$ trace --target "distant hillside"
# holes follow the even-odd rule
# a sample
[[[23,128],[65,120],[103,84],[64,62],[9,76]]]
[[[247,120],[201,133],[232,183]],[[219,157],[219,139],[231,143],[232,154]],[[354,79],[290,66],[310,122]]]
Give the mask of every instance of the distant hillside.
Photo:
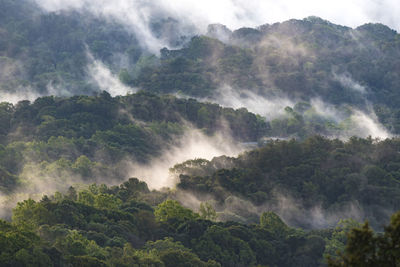
[[[31,1],[27,0],[18,1],[6,0],[0,0],[0,91],[19,94],[29,91],[33,94],[44,95],[52,94],[61,95],[88,94],[99,89],[87,79],[88,74],[87,66],[91,63],[89,53],[111,67],[126,64],[133,64],[140,56],[142,52],[135,37],[127,32],[122,26],[88,14],[83,15],[76,12],[46,13]],[[128,63],[122,63],[118,56],[123,53]]]
[[[394,132],[399,133],[399,111],[396,106],[400,99],[398,88],[400,84],[400,35],[386,26],[379,24],[366,24],[355,29],[336,25],[315,17],[311,17],[303,20],[292,20],[271,25],[263,25],[256,29],[244,28],[232,32],[221,25],[210,25],[208,36],[197,36],[181,50],[169,50],[165,49],[161,51],[161,64],[143,69],[140,76],[128,83],[151,91],[170,92],[181,91],[186,94],[198,96],[208,96],[218,93],[218,88],[226,84],[238,90],[249,90],[257,94],[272,98],[277,97],[287,97],[291,99],[308,101],[314,98],[319,98],[326,102],[336,105],[349,104],[363,109],[372,105],[381,122]]]
[[[215,158],[211,161],[201,160],[191,160],[175,166],[173,170],[181,176],[177,187],[197,195],[201,199],[206,199],[212,196],[222,208],[229,207],[242,215],[244,220],[250,220],[252,211],[268,208],[277,212],[289,223],[307,228],[320,227],[336,223],[338,218],[351,217],[360,221],[367,219],[374,227],[378,228],[387,223],[391,213],[400,209],[400,158],[399,154],[400,143],[398,138],[379,142],[369,139],[352,138],[347,142],[342,142],[338,140],[330,140],[319,137],[312,137],[303,142],[292,141],[279,141],[271,142],[259,149],[245,153],[236,158],[229,158],[225,157]],[[232,195],[253,202],[253,209],[249,209],[250,204],[232,199]]]
[[[220,24],[210,25],[205,36],[194,37],[170,35],[169,43],[183,48],[176,50],[161,49],[159,56],[153,55],[142,45],[133,32],[128,31],[124,26],[102,17],[72,11],[44,12],[30,0],[19,1],[1,0],[0,6],[0,91],[13,95],[18,99],[28,98],[33,99],[37,96],[50,94],[68,96],[78,94],[90,94],[104,90],[112,91],[118,79],[126,85],[154,92],[169,93],[181,92],[186,95],[198,97],[211,97],[218,93],[221,86],[231,86],[235,92],[247,90],[267,98],[284,97],[296,102],[318,98],[335,105],[347,104],[365,110],[372,106],[380,121],[393,133],[400,132],[400,112],[397,108],[400,95],[397,89],[400,85],[400,35],[386,26],[379,24],[366,24],[354,29],[337,25],[316,17],[294,20],[251,28],[243,28],[233,31]],[[162,37],[180,22],[172,19],[155,21],[151,28],[154,35]],[[93,71],[93,64],[101,64],[117,80],[113,83],[106,82],[109,77]],[[116,91],[123,95],[126,90]]]
[[[179,90],[197,95],[205,95],[223,83],[227,83],[237,88],[254,90],[262,94],[284,94],[294,98],[307,99],[318,96],[331,103],[347,103],[360,104],[365,99],[390,106],[394,106],[398,97],[396,89],[400,81],[399,73],[400,35],[386,26],[379,24],[366,24],[355,29],[336,25],[316,17],[310,17],[303,20],[291,20],[281,23],[260,26],[256,29],[246,28],[239,29],[233,32],[221,25],[209,25],[208,37],[202,36],[194,37],[186,47],[180,50],[162,50],[162,65],[142,76],[138,83],[150,90],[170,91]],[[186,86],[185,77],[198,77],[190,86]],[[225,42],[217,41],[218,37]],[[173,84],[177,80],[182,82]]]
[[[36,99],[33,103],[22,101],[15,106],[9,103],[0,103],[0,190],[5,193],[22,184],[38,177],[49,177],[57,183],[72,175],[87,181],[94,181],[99,177],[109,180],[126,178],[127,173],[117,165],[125,159],[140,163],[148,163],[152,158],[161,156],[166,150],[176,147],[185,146],[185,136],[192,131],[199,131],[205,137],[223,133],[226,140],[232,139],[234,143],[255,142],[269,133],[269,124],[261,117],[242,109],[223,108],[215,104],[199,102],[193,99],[180,99],[170,95],[160,96],[145,92],[112,98],[106,91],[97,96],[77,96],[66,98],[49,96]],[[201,143],[201,136],[197,136],[195,141]],[[41,171],[35,174],[33,169]],[[21,175],[26,177],[21,179]]]

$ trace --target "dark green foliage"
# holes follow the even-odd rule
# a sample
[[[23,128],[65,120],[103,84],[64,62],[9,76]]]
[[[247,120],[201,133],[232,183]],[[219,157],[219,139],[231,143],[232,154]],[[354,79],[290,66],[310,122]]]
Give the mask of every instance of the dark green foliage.
[[[314,17],[261,26],[256,29],[244,28],[232,32],[228,31],[224,43],[208,36],[194,36],[187,43],[172,39],[173,43],[183,45],[181,49],[175,50],[161,49],[160,58],[143,51],[137,39],[120,25],[90,14],[71,12],[45,13],[31,1],[16,1],[4,0],[0,2],[0,8],[3,12],[0,22],[0,68],[8,69],[0,74],[0,87],[1,91],[16,92],[28,87],[39,93],[58,93],[59,88],[73,94],[98,92],[99,88],[87,81],[87,66],[90,62],[89,52],[118,75],[122,82],[153,92],[173,93],[182,92],[186,95],[208,97],[219,87],[227,84],[236,89],[247,89],[265,96],[285,95],[307,101],[316,96],[330,103],[341,105],[345,103],[365,109],[366,100],[374,104],[374,108],[380,120],[393,131],[399,132],[399,113],[396,106],[399,96],[397,89],[400,83],[399,68],[399,36],[396,32],[381,24],[366,24],[354,29],[333,24],[327,21]],[[159,36],[164,23],[178,23],[172,19],[154,23],[154,35]],[[365,92],[354,90],[351,79],[359,84],[358,89],[365,87]],[[128,61],[122,65],[115,55],[123,55]],[[57,121],[52,127],[63,127],[65,122]],[[7,120],[1,113],[0,121]]]
[[[276,214],[265,213],[260,220],[261,224],[248,225],[230,222],[218,223],[202,219],[198,214],[184,207],[177,201],[167,200],[157,206],[154,211],[149,205],[140,201],[144,194],[152,194],[144,183],[133,178],[119,186],[91,185],[78,191],[71,187],[66,195],[58,193],[53,196],[45,196],[39,203],[30,199],[18,204],[13,213],[12,223],[0,221],[0,262],[2,266],[24,266],[28,264],[36,266],[62,266],[70,264],[84,266],[171,266],[256,266],[257,264],[275,266],[318,266],[322,259],[325,243],[324,236],[313,233],[307,233],[286,226]],[[120,196],[126,197],[128,190],[131,201],[122,203]],[[98,206],[96,200],[108,196],[107,201]],[[77,196],[76,200],[70,199]]]
[[[348,240],[344,252],[340,254],[338,258],[329,258],[329,266],[388,266],[398,266],[400,263],[400,250],[399,246],[400,242],[400,213],[398,212],[392,215],[390,223],[385,229],[383,234],[377,233],[376,235],[366,222],[362,227],[354,228],[348,233],[347,238]]]
[[[185,100],[168,95],[160,96],[142,91],[136,94],[112,98],[106,91],[96,96],[76,96],[68,98],[62,98],[50,96],[36,99],[33,103],[22,101],[17,104],[1,103],[0,108],[0,173],[0,190],[13,189],[19,184],[33,179],[35,175],[43,177],[60,177],[68,175],[75,175],[87,181],[93,181],[97,177],[108,179],[126,178],[122,168],[117,164],[127,157],[141,163],[148,162],[151,157],[159,156],[164,149],[176,144],[176,138],[182,136],[189,127],[184,124],[193,125],[205,134],[212,135],[220,131],[222,124],[226,125],[238,142],[256,140],[267,134],[268,122],[244,109],[235,110],[208,103],[201,103],[193,99]]]
[[[385,235],[374,235],[368,226],[352,231],[346,240],[346,233],[358,223],[351,221],[340,222],[335,229],[306,231],[289,227],[275,212],[268,211],[261,214],[258,224],[245,224],[230,222],[213,222],[205,219],[214,208],[211,204],[200,206],[200,215],[181,205],[178,201],[170,199],[153,204],[145,202],[156,194],[161,194],[163,198],[174,197],[174,191],[151,192],[145,184],[134,177],[119,186],[91,185],[77,190],[71,186],[65,194],[58,193],[50,197],[45,196],[38,202],[29,199],[18,204],[13,212],[12,223],[2,222],[0,232],[0,245],[5,248],[0,258],[4,266],[26,263],[37,265],[80,264],[91,266],[130,266],[136,264],[159,266],[252,266],[260,265],[277,266],[320,266],[324,264],[324,256],[329,256],[331,266],[347,266],[342,262],[361,261],[373,266],[379,263],[393,262],[397,260],[396,215],[392,218],[392,224],[385,229]],[[376,223],[386,220],[379,211],[383,207],[397,208],[398,203],[396,197],[398,185],[396,176],[399,144],[397,139],[376,142],[371,139],[353,138],[347,142],[314,137],[302,142],[294,141],[274,141],[263,147],[234,158],[221,157],[209,162],[205,160],[192,160],[176,166],[172,171],[184,173],[181,178],[185,183],[185,189],[189,189],[196,194],[201,192],[214,193],[222,200],[227,197],[229,192],[247,197],[255,203],[275,202],[271,186],[279,186],[304,203],[305,210],[313,207],[308,198],[321,201],[323,207],[329,210],[331,206],[340,206],[347,202],[350,189],[353,196],[365,209],[366,216]],[[353,181],[360,179],[362,187],[354,186]],[[336,251],[343,251],[342,257],[333,257]],[[263,198],[253,192],[265,192]],[[192,176],[192,171],[203,176]],[[244,201],[237,205],[250,205]]]
[[[114,52],[124,54],[129,58],[130,64],[134,64],[142,53],[136,38],[123,29],[117,24],[92,15],[88,13],[82,14],[75,12],[48,13],[43,11],[32,1],[27,0],[19,1],[1,0],[0,5],[1,14],[0,27],[0,69],[9,70],[0,75],[0,91],[15,92],[29,86],[33,92],[44,93],[52,90],[56,91],[60,89],[73,94],[90,93],[99,89],[86,80],[87,66],[90,62],[89,52],[96,58],[111,66],[115,66],[118,64],[113,57]]]
[[[52,266],[53,263],[49,255],[44,252],[44,248],[41,245],[40,238],[31,230],[24,228],[24,224],[18,227],[9,223],[4,221],[0,221],[0,265],[3,266]]]
[[[226,43],[204,36],[195,36],[183,49],[173,50],[162,49],[161,64],[143,70],[136,80],[131,82],[147,90],[162,92],[173,92],[180,91],[186,94],[197,96],[209,96],[218,88],[226,84],[230,85],[235,89],[247,89],[265,96],[286,96],[307,101],[316,97],[337,105],[349,104],[364,109],[367,100],[374,104],[374,109],[381,121],[393,131],[398,132],[399,116],[396,104],[400,96],[397,89],[400,83],[400,78],[398,74],[400,49],[399,44],[399,34],[385,26],[380,24],[366,24],[355,29],[336,25],[315,17],[311,17],[303,20],[291,20],[271,25],[263,25],[256,29],[243,28],[228,34]]]
[[[398,66],[398,59],[392,56],[399,53],[398,40],[398,33],[380,24],[367,24],[355,29],[339,26],[317,18],[310,17],[303,20],[292,20],[271,25],[264,25],[257,29],[242,28],[232,33],[228,42],[224,44],[214,39],[202,36],[193,38],[187,47],[177,51],[162,50],[162,59],[161,66],[143,72],[138,83],[149,89],[154,84],[165,83],[161,87],[156,86],[154,90],[171,91],[181,90],[189,94],[202,95],[209,94],[202,82],[190,84],[190,88],[180,83],[171,87],[168,82],[174,80],[163,73],[174,73],[175,77],[183,77],[188,73],[202,77],[211,76],[212,84],[207,87],[214,89],[224,83],[228,83],[235,87],[262,91],[265,86],[276,86],[278,90],[282,91],[290,95],[306,99],[313,96],[319,96],[331,102],[336,103],[350,102],[357,105],[363,101],[352,89],[338,82],[331,74],[332,70],[341,69],[341,73],[348,73],[371,91],[369,97],[373,102],[386,104],[392,101],[380,92],[383,88],[395,95],[395,86],[383,85],[384,77],[390,77],[390,82],[394,85],[398,79],[392,66]],[[374,62],[371,70],[368,66],[364,62]],[[193,91],[193,85],[198,91]]]
[[[302,205],[303,212],[320,204],[323,210],[334,212],[354,203],[358,203],[356,207],[364,213],[363,219],[368,218],[374,227],[380,227],[389,218],[383,214],[383,210],[395,211],[400,209],[400,183],[397,165],[400,160],[398,152],[400,145],[398,138],[377,142],[371,139],[352,138],[347,142],[336,140],[331,140],[316,136],[301,142],[293,140],[289,141],[273,141],[263,147],[243,154],[236,158],[227,159],[223,157],[214,159],[210,162],[206,161],[177,165],[176,170],[181,173],[178,187],[182,189],[197,193],[200,197],[205,194],[213,194],[216,199],[225,204],[229,195],[234,194],[247,199],[257,205],[279,202],[282,194],[288,195]],[[294,216],[292,223],[298,223],[303,227],[310,227],[303,223],[308,219],[299,213]]]
[[[51,137],[63,136],[70,138],[90,138],[96,133],[98,139],[111,144],[113,143],[123,145],[131,140],[125,140],[124,134],[132,135],[136,138],[142,138],[150,133],[145,130],[150,130],[163,137],[167,137],[171,134],[177,134],[183,130],[174,123],[181,123],[182,119],[192,123],[199,128],[205,128],[210,134],[217,130],[222,119],[226,121],[236,137],[242,140],[254,141],[263,136],[266,132],[268,126],[266,122],[244,109],[235,110],[228,108],[223,108],[215,104],[201,103],[193,99],[186,100],[167,95],[159,96],[150,93],[142,92],[122,97],[111,98],[108,93],[104,92],[95,97],[83,96],[75,96],[70,98],[44,97],[36,99],[34,103],[23,101],[14,106],[3,102],[0,107],[0,115],[5,117],[0,120],[3,138],[3,142],[7,140],[6,136],[19,128],[27,130],[23,137],[9,137],[16,139],[37,139],[46,141]],[[146,129],[140,128],[139,121],[148,123]]]
[[[18,186],[35,187],[36,178],[45,186],[48,182],[66,190],[36,201],[28,199],[17,204],[10,222],[0,221],[0,266],[322,266],[324,256],[333,256],[337,249],[343,253],[329,260],[331,266],[399,266],[399,214],[395,214],[383,234],[374,234],[367,224],[348,232],[355,222],[340,223],[335,229],[305,231],[288,226],[297,225],[310,229],[316,227],[307,217],[315,210],[333,214],[349,206],[356,206],[376,229],[388,219],[388,213],[400,209],[400,141],[396,138],[380,141],[353,137],[348,142],[308,136],[316,134],[339,134],[351,126],[349,105],[362,109],[369,100],[380,120],[394,132],[399,132],[399,60],[400,56],[399,35],[382,24],[368,24],[352,29],[335,25],[315,17],[262,26],[256,29],[244,28],[227,33],[224,43],[208,36],[195,36],[178,50],[161,49],[160,58],[143,51],[135,37],[117,24],[85,13],[66,12],[44,13],[31,1],[0,0],[0,92],[18,93],[28,89],[40,94],[76,95],[71,97],[48,96],[15,104],[0,103],[0,195],[11,195]],[[75,177],[89,184],[98,179],[113,181],[127,178],[121,161],[128,158],[143,164],[175,144],[191,126],[208,135],[230,132],[236,142],[257,143],[264,146],[234,158],[223,156],[209,161],[201,159],[189,160],[170,169],[181,178],[176,190],[149,191],[148,185],[135,177],[118,186],[92,185],[73,187],[66,183],[68,177]],[[270,122],[244,108],[237,110],[168,95],[155,95],[154,91],[209,98],[222,85],[232,86],[232,90],[247,89],[264,97],[287,96],[302,101],[291,107],[285,107],[283,116]],[[112,97],[87,80],[87,68],[93,57],[106,65],[124,84],[144,89],[135,94]],[[314,96],[340,106],[340,122],[319,115],[309,102]],[[204,202],[213,196],[216,201],[201,203],[199,214],[174,200],[189,191]],[[282,196],[293,198],[297,210],[283,213],[285,221],[278,216]],[[163,23],[175,23],[172,18],[152,25],[154,32],[162,36]],[[270,141],[266,136],[296,137],[303,141]],[[115,55],[126,56],[127,63],[118,62]],[[231,218],[245,223],[216,221]],[[183,45],[179,40],[171,40],[177,45]],[[355,88],[349,81],[360,84]]]

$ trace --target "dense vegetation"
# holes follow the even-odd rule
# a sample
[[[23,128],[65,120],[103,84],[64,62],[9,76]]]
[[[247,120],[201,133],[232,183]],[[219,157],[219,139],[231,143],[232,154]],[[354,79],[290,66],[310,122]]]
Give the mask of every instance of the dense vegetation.
[[[357,227],[351,230],[348,234],[347,244],[343,253],[340,254],[340,257],[334,258],[329,258],[329,266],[335,267],[344,266],[398,266],[400,263],[400,253],[398,244],[400,243],[399,237],[400,225],[400,213],[396,212],[391,218],[390,224],[385,229],[384,233],[374,233],[366,222],[362,227]]]
[[[91,14],[66,11],[46,13],[30,0],[18,1],[2,0],[0,4],[1,15],[0,24],[0,90],[4,92],[17,92],[64,95],[98,92],[99,87],[88,78],[88,67],[92,62],[90,54],[108,67],[126,84],[153,92],[172,93],[180,92],[192,96],[210,97],[216,94],[220,86],[228,85],[239,91],[245,89],[264,96],[283,96],[299,101],[308,101],[312,98],[320,98],[329,103],[340,105],[348,104],[365,110],[371,102],[380,121],[392,131],[399,132],[399,112],[396,104],[400,97],[397,89],[400,83],[399,69],[400,37],[396,32],[381,24],[366,24],[354,29],[333,24],[315,17],[261,26],[257,28],[243,28],[232,31],[221,25],[210,25],[207,36],[195,36],[187,42],[187,36],[169,41],[184,47],[177,50],[162,49],[159,57],[149,53],[133,33],[117,23]],[[151,22],[151,28],[155,37],[169,28],[174,29],[175,20],[161,20]]]
[[[190,129],[196,128],[209,135],[225,130],[238,142],[256,141],[268,132],[268,123],[261,117],[242,109],[223,108],[215,104],[201,103],[193,99],[180,99],[173,96],[159,96],[145,92],[112,98],[106,91],[97,96],[77,96],[69,98],[49,97],[38,98],[33,103],[22,101],[15,105],[5,102],[0,104],[0,189],[4,192],[9,192],[12,188],[35,175],[63,177],[68,173],[93,181],[98,176],[106,179],[119,178],[126,178],[125,173],[119,169],[118,163],[127,158],[134,161],[144,163],[153,157],[160,156],[164,150],[180,144],[179,140]],[[21,181],[16,176],[21,176]]]
[[[365,24],[354,29],[337,25],[315,17],[232,31],[222,25],[210,25],[205,35],[177,36],[178,21],[173,18],[150,18],[151,34],[178,49],[164,48],[155,56],[130,28],[85,10],[45,12],[32,0],[0,0],[0,216],[6,220],[0,220],[0,266],[392,266],[399,265],[399,250],[400,210],[400,138],[382,140],[349,136],[370,134],[362,124],[372,123],[376,131],[384,132],[374,120],[374,111],[382,124],[393,133],[400,133],[400,110],[397,105],[400,100],[400,34],[382,24]],[[185,136],[192,131],[208,138],[218,135],[233,142],[253,149],[234,157],[223,156],[208,160],[197,158],[170,167],[171,179],[176,178],[176,187],[151,190],[145,182],[129,177],[127,165],[131,163],[146,164],[174,147],[185,147]],[[217,101],[230,98],[235,93],[243,100],[256,99],[263,105],[275,99],[289,99],[293,105],[284,107],[279,115],[266,118],[242,108],[236,109],[198,100]],[[97,64],[110,71],[114,83],[120,83],[137,92],[113,97],[94,79],[92,67]],[[32,99],[39,95],[54,95],[11,103],[1,102],[11,95]],[[361,121],[356,114],[372,114],[372,119]],[[369,220],[363,226],[357,221]]]
[[[356,203],[363,216],[354,217],[359,220],[367,219],[378,229],[388,222],[390,212],[399,209],[398,153],[400,144],[398,139],[378,140],[353,138],[346,142],[315,137],[303,141],[273,141],[258,149],[242,154],[237,158],[219,157],[209,161],[198,159],[176,165],[171,171],[181,175],[177,190],[150,191],[145,183],[133,177],[119,186],[96,185],[71,187],[63,193],[58,192],[52,196],[43,196],[39,202],[30,199],[20,202],[14,210],[11,222],[2,221],[0,231],[1,261],[4,266],[24,265],[51,266],[79,265],[88,266],[129,266],[136,264],[147,266],[175,266],[180,263],[184,266],[254,266],[258,264],[272,266],[320,266],[325,264],[328,255],[333,266],[353,259],[351,253],[362,254],[363,236],[367,235],[371,240],[369,249],[376,251],[376,259],[369,261],[374,263],[382,260],[382,246],[389,246],[389,237],[374,237],[370,229],[364,226],[363,230],[350,230],[361,225],[353,220],[338,221],[346,213],[341,213],[349,203]],[[308,218],[313,216],[314,205],[320,205],[324,214],[337,213],[333,221],[314,225]],[[302,209],[285,211],[285,207],[277,205],[280,200],[278,193],[294,199]],[[279,212],[290,224],[312,229],[304,230],[289,227],[272,211]],[[188,192],[201,201],[196,208],[191,201],[185,202]],[[389,234],[395,235],[398,224],[393,221]],[[183,206],[177,200],[192,207],[197,213]],[[312,230],[327,225],[335,228]],[[346,232],[352,241],[346,244]],[[348,216],[357,215],[357,210],[353,210]],[[336,256],[337,251],[343,251],[342,256]]]
[[[391,213],[400,209],[400,158],[399,154],[400,144],[399,139],[389,139],[378,142],[372,139],[362,139],[354,137],[347,142],[343,142],[339,140],[330,140],[320,137],[312,137],[303,142],[299,142],[294,140],[269,142],[266,146],[243,154],[236,158],[229,158],[225,157],[215,158],[211,161],[201,160],[191,160],[175,166],[172,170],[180,174],[179,188],[193,192],[202,200],[211,194],[221,206],[228,205],[232,198],[232,194],[250,201],[255,205],[262,207],[268,202],[269,207],[285,215],[287,220],[293,224],[308,228],[322,226],[329,222],[322,222],[314,221],[314,208],[319,207],[327,218],[331,214],[338,216],[345,216],[347,210],[349,215],[359,220],[368,219],[374,227],[379,228],[386,224]],[[289,198],[295,200],[288,203],[289,208],[281,205]],[[247,208],[245,212],[244,217],[249,218]]]
[[[124,96],[112,97],[105,91],[95,96],[76,96],[68,98],[51,96],[38,98],[34,102],[20,101],[15,105],[4,102],[0,104],[0,189],[4,192],[8,192],[19,185],[28,183],[32,176],[40,176],[49,179],[71,175],[87,181],[95,181],[99,179],[125,179],[126,174],[121,166],[123,159],[144,163],[155,157],[161,156],[165,150],[178,145],[185,146],[179,140],[194,128],[210,136],[219,133],[229,136],[237,143],[262,144],[268,140],[268,136],[294,136],[303,139],[314,134],[341,134],[354,127],[347,121],[338,124],[316,114],[312,107],[306,103],[299,103],[293,108],[287,107],[285,117],[268,122],[262,117],[249,112],[244,108],[235,110],[210,103],[202,103],[192,99],[184,99],[169,95],[160,96],[144,91]],[[65,178],[57,182],[64,183]]]
[[[311,17],[303,20],[292,20],[271,25],[263,25],[256,29],[244,28],[232,32],[221,25],[210,25],[208,36],[196,36],[181,50],[162,50],[161,64],[143,69],[140,76],[129,84],[138,85],[148,90],[156,90],[161,92],[182,91],[187,94],[205,96],[212,94],[223,84],[228,84],[239,90],[245,89],[267,96],[288,96],[293,99],[309,100],[316,97],[337,105],[350,104],[364,109],[367,102],[373,103],[375,111],[383,123],[395,132],[399,131],[399,121],[397,105],[400,96],[397,89],[400,84],[400,56],[400,35],[393,30],[381,24],[366,24],[354,29],[336,25],[315,17]],[[217,39],[223,39],[225,44]]]
[[[4,92],[13,92],[20,93],[27,90],[31,93],[67,95],[90,93],[99,89],[87,79],[87,65],[91,62],[88,53],[110,66],[116,66],[121,64],[118,59],[117,54],[125,54],[131,64],[137,61],[142,52],[134,35],[130,34],[119,25],[93,16],[89,14],[82,15],[76,12],[49,13],[43,12],[33,1],[27,0],[18,1],[8,0],[0,0],[0,90]]]
[[[396,103],[395,89],[399,81],[397,76],[399,45],[399,35],[388,27],[378,24],[366,24],[355,29],[336,25],[315,17],[310,17],[303,20],[292,20],[271,25],[263,25],[256,29],[244,28],[231,32],[225,28],[225,43],[213,38],[221,38],[222,25],[210,25],[208,37],[202,36],[194,37],[186,47],[180,50],[162,50],[162,62],[150,74],[142,76],[144,86],[149,89],[158,88],[163,91],[180,90],[201,94],[207,94],[204,90],[191,91],[196,82],[186,86],[184,76],[199,75],[204,82],[208,81],[212,83],[211,89],[216,89],[219,83],[228,83],[237,88],[254,90],[266,93],[270,90],[277,90],[294,97],[307,98],[315,96],[322,97],[332,103],[356,103],[363,100],[362,92],[355,90],[350,85],[341,83],[331,73],[347,74],[367,89],[367,99],[392,106]],[[183,80],[182,84],[172,84],[176,79]],[[210,86],[200,84],[199,88],[209,88]]]
[[[258,264],[272,266],[318,266],[324,261],[323,254],[344,246],[344,236],[352,222],[344,222],[334,229],[307,232],[289,227],[274,213],[266,212],[262,214],[258,223],[250,225],[231,222],[214,222],[209,220],[212,215],[212,209],[200,209],[200,214],[183,207],[176,200],[164,200],[170,192],[150,192],[145,184],[133,178],[119,186],[92,185],[78,191],[71,187],[66,194],[59,194],[49,197],[45,196],[38,202],[29,199],[21,203],[14,209],[11,223],[0,221],[0,265],[5,266],[66,266],[70,264],[74,266],[221,266],[254,266]]]

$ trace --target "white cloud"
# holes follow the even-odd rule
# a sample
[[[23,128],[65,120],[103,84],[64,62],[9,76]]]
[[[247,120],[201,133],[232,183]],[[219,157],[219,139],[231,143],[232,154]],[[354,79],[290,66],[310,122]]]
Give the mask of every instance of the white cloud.
[[[144,165],[133,162],[129,164],[129,176],[134,177],[139,177],[145,181],[151,189],[159,189],[163,187],[174,187],[178,178],[169,172],[169,168],[173,167],[174,165],[191,159],[200,158],[210,160],[214,157],[225,155],[230,156],[237,156],[239,153],[244,151],[244,147],[234,142],[231,138],[228,133],[213,135],[215,136],[207,136],[198,130],[188,130],[183,137],[180,137],[179,144],[171,147],[163,153],[161,157],[155,158],[148,164]]]
[[[215,94],[211,97],[203,99],[199,99],[202,101],[218,103],[220,105],[224,107],[231,107],[237,109],[241,108],[245,108],[254,113],[259,114],[267,118],[267,120],[271,120],[285,115],[285,107],[289,106],[293,106],[295,102],[286,97],[269,97],[271,98],[264,97],[249,90],[235,90],[228,85],[224,85],[217,90]]]
[[[340,82],[340,84],[346,88],[347,88],[359,93],[364,94],[366,93],[366,87],[353,80],[350,74],[348,73],[343,74],[339,74],[333,73],[333,75],[334,79]]]
[[[22,100],[26,100],[33,101],[37,98],[41,96],[41,95],[36,93],[29,88],[18,88],[20,89],[16,91],[18,92],[0,92],[0,102],[7,102],[15,104],[20,101]]]
[[[97,15],[102,15],[120,22],[132,29],[150,50],[156,51],[167,44],[152,35],[149,24],[154,18],[166,18],[171,17],[177,19],[183,24],[194,26],[200,31],[205,31],[208,24],[213,23],[222,23],[232,29],[236,29],[245,26],[252,27],[267,23],[274,23],[294,18],[299,19],[312,15],[321,17],[334,23],[354,27],[370,22],[380,22],[400,31],[400,6],[397,0],[337,0],[333,1],[307,0],[300,1],[296,0],[266,0],[262,1],[256,0],[205,0],[201,1],[193,0],[155,0],[151,1],[137,0],[116,0],[112,1],[100,0],[95,1],[91,0],[33,0],[49,11],[56,11],[69,9],[82,10],[87,10]],[[184,26],[177,29],[184,31]]]
[[[127,86],[121,83],[119,79],[101,62],[94,59],[90,54],[89,57],[92,62],[88,67],[88,73],[89,79],[98,85],[100,89],[109,92],[111,96],[124,95],[128,93],[132,93],[136,91],[136,89]]]

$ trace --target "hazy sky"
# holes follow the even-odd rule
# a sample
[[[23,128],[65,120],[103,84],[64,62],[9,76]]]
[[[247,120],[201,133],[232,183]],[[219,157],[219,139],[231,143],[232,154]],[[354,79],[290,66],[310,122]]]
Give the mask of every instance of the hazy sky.
[[[49,10],[57,10],[65,8],[80,8],[84,7],[94,11],[115,16],[122,18],[130,17],[127,22],[133,22],[132,17],[135,17],[134,22],[140,20],[145,22],[150,16],[163,13],[196,23],[201,28],[208,24],[217,22],[224,24],[233,29],[245,26],[253,26],[281,21],[293,18],[303,18],[312,15],[319,16],[335,23],[354,27],[367,22],[380,22],[386,24],[400,31],[400,0],[394,0],[314,0],[192,0],[116,0],[112,1],[104,0],[35,0]]]

